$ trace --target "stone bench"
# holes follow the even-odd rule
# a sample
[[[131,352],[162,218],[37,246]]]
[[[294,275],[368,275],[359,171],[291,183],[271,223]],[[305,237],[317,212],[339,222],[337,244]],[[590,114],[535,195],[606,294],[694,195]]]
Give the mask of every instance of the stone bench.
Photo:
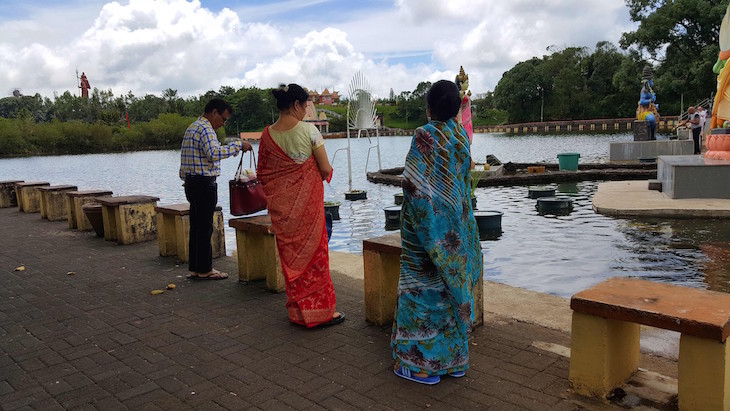
[[[384,236],[363,240],[364,279],[366,321],[380,326],[392,323],[394,317],[400,271],[401,239],[400,233],[392,233]],[[484,283],[481,275],[474,292],[475,316],[474,328],[483,324],[483,294]]]
[[[119,244],[130,244],[153,240],[157,237],[156,214],[154,208],[159,198],[150,196],[119,196],[117,197],[96,197],[97,202],[102,205],[102,214],[104,230],[104,236],[107,241],[115,241]]]
[[[96,203],[96,197],[111,196],[114,192],[107,190],[88,190],[84,191],[70,191],[66,193],[66,198],[68,210],[68,221],[70,229],[77,229],[81,231],[89,231],[93,229],[91,224],[82,209],[82,206],[86,204]]]
[[[730,332],[730,294],[670,285],[643,280],[622,278],[613,278],[574,295],[571,299],[572,318],[571,351],[569,378],[573,387],[579,394],[604,398],[614,388],[620,386],[638,369],[640,350],[640,324],[681,333],[678,366],[678,398],[680,410],[730,410],[730,352],[726,340]]]
[[[17,207],[16,184],[24,182],[21,180],[9,180],[7,181],[0,181],[0,208]]]
[[[239,280],[245,282],[266,279],[266,288],[277,293],[285,290],[285,281],[277,248],[270,218],[267,214],[259,216],[237,218],[229,220],[229,226],[236,230],[236,238]]]
[[[182,203],[180,204],[161,205],[155,207],[159,250],[161,256],[177,256],[180,261],[187,262],[189,258],[190,208],[190,203]],[[212,252],[213,259],[225,255],[225,240],[222,207],[218,206],[215,209],[213,221],[213,233],[211,238]]]
[[[47,219],[50,221],[55,221],[66,220],[68,217],[68,207],[66,193],[72,191],[77,190],[78,186],[68,185],[59,185],[55,186],[44,186],[38,187],[41,196],[40,205],[40,212],[41,218]]]
[[[23,211],[26,213],[32,213],[39,212],[40,210],[41,197],[38,188],[42,186],[50,186],[50,182],[20,182],[15,184],[16,190],[18,211]]]

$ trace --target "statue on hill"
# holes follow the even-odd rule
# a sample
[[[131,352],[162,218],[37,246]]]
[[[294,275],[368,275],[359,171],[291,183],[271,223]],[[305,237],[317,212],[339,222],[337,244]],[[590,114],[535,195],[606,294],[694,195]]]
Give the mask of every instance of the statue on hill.
[[[471,99],[470,101],[471,91],[467,89],[469,88],[469,83],[468,76],[465,72],[462,65],[460,66],[460,70],[456,78],[455,82],[459,90],[459,94],[461,98],[461,105],[457,117],[458,122],[463,126],[466,131],[469,142],[472,143],[473,133],[471,106]]]
[[[655,134],[656,126],[659,116],[656,104],[656,95],[653,89],[653,69],[648,65],[644,67],[642,74],[642,86],[636,114],[637,120],[648,122],[649,130],[649,140],[656,140]]]
[[[83,71],[81,76],[79,88],[81,88],[81,94],[83,98],[88,98],[89,94],[90,84],[84,72]]]

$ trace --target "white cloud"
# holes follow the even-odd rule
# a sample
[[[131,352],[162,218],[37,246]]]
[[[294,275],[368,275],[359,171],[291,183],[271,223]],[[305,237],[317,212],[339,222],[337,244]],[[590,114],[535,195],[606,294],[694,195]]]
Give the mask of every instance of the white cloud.
[[[341,14],[326,19],[327,24],[314,25],[307,21],[256,21],[274,15],[270,5],[215,11],[202,7],[199,1],[171,0],[130,0],[126,2],[112,2],[73,12],[63,8],[63,3],[39,10],[33,18],[0,21],[0,30],[9,34],[0,39],[0,82],[5,88],[20,87],[27,94],[38,92],[49,97],[53,90],[77,92],[74,80],[75,70],[85,71],[93,87],[112,89],[117,96],[130,91],[139,96],[148,93],[159,94],[166,88],[177,89],[180,96],[197,95],[224,85],[235,87],[247,86],[272,87],[281,82],[296,82],[309,88],[334,88],[344,94],[354,73],[360,70],[371,84],[375,95],[386,96],[391,88],[397,93],[413,90],[419,82],[453,78],[462,64],[470,77],[471,89],[477,93],[493,89],[504,72],[520,61],[545,54],[546,45],[592,47],[600,40],[617,41],[622,32],[633,28],[622,0],[610,0],[589,3],[572,0],[513,1],[498,3],[491,0],[398,0],[375,11]],[[276,3],[277,11],[284,7],[320,7],[325,14],[335,3],[325,0],[308,0],[305,4],[289,1]]]

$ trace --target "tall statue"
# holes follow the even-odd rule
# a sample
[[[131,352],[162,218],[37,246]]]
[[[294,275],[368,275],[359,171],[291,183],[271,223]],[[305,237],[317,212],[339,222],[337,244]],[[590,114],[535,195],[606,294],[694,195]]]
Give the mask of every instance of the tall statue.
[[[726,61],[730,58],[730,5],[729,5],[721,23],[719,34],[719,41],[720,51],[718,59],[713,68],[714,73],[718,74],[717,85],[717,91],[712,109],[712,116],[710,127],[712,130],[706,137],[707,152],[703,156],[707,158],[721,160],[730,160],[730,133],[726,132],[730,125],[730,68]]]
[[[718,75],[717,84],[717,92],[715,96],[712,113],[712,120],[710,126],[712,128],[727,128],[730,124],[730,75],[728,75],[730,68],[727,64],[727,61],[730,57],[730,6],[729,4],[719,30],[719,40],[720,52],[717,61],[713,67],[714,73]]]
[[[640,94],[640,98],[636,112],[637,120],[649,122],[649,128],[650,140],[656,140],[655,136],[656,124],[659,118],[658,111],[656,105],[656,95],[653,89],[653,71],[650,65],[644,67],[642,74],[642,86]]]
[[[469,142],[471,143],[473,138],[472,113],[471,112],[471,102],[470,97],[472,92],[468,90],[469,86],[468,76],[464,71],[463,66],[460,66],[460,71],[456,78],[455,82],[460,91],[459,92],[461,100],[461,105],[457,117],[458,122],[463,126],[467,134]]]
[[[89,94],[90,84],[84,72],[83,71],[81,76],[79,88],[81,88],[81,94],[83,98],[88,98]]]

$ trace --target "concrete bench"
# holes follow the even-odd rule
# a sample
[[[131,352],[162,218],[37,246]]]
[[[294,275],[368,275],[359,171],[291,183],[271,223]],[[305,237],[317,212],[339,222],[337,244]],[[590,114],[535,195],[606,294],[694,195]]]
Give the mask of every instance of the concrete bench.
[[[6,181],[0,181],[0,208],[17,207],[16,184],[24,181],[22,180],[8,180]]]
[[[190,203],[180,203],[182,204],[161,205],[154,208],[156,212],[157,234],[160,256],[177,256],[180,261],[187,262],[189,258],[190,208]],[[225,255],[225,241],[223,215],[221,206],[216,206],[213,221],[213,233],[211,238],[212,252],[213,259]]]
[[[569,378],[576,392],[582,395],[604,397],[614,388],[620,386],[638,369],[640,349],[640,324],[680,332],[678,398],[680,410],[730,410],[730,352],[726,340],[730,332],[730,294],[670,285],[637,279],[613,278],[574,295],[570,304],[573,311]]]
[[[119,244],[129,244],[153,240],[157,237],[156,214],[154,208],[159,198],[150,196],[119,196],[117,197],[97,197],[97,202],[102,205],[102,214],[104,230],[104,236],[107,241],[115,241]]]
[[[58,221],[68,219],[68,206],[66,196],[66,192],[77,190],[78,186],[68,185],[58,185],[56,186],[44,186],[38,187],[41,196],[40,205],[40,212],[41,218],[47,219],[50,221]]]
[[[82,209],[82,206],[86,204],[96,203],[96,197],[111,196],[114,192],[107,190],[88,190],[84,191],[70,191],[66,193],[66,198],[68,210],[68,221],[70,229],[77,229],[81,231],[89,231],[93,229],[91,224]]]
[[[400,271],[401,239],[400,233],[392,233],[384,236],[363,240],[364,279],[366,321],[380,326],[392,323],[394,317]],[[484,283],[481,275],[474,292],[475,316],[474,328],[483,324],[483,303]]]
[[[237,257],[238,261],[239,280],[245,282],[266,279],[266,288],[277,293],[285,290],[285,281],[277,248],[270,218],[267,214],[259,216],[237,218],[229,220],[229,226],[236,230]]]
[[[41,197],[38,188],[42,186],[50,186],[50,182],[20,182],[15,184],[16,190],[18,211],[23,211],[26,213],[34,213],[40,211],[40,203]]]

